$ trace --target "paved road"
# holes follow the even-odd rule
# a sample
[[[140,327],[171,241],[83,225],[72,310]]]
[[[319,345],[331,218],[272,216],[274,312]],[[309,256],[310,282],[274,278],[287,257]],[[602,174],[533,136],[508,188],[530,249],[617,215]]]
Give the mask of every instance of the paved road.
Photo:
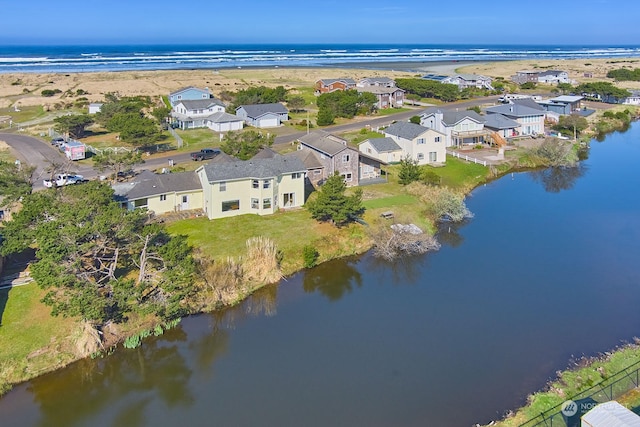
[[[33,176],[34,185],[35,189],[43,188],[42,179],[50,176],[49,170],[53,163],[65,165],[68,172],[81,174],[88,179],[96,178],[103,174],[89,166],[84,166],[67,160],[65,155],[46,141],[36,138],[15,133],[0,133],[0,139],[6,142],[16,153],[16,157],[24,163],[35,165],[36,169]],[[347,124],[324,127],[324,131],[337,133],[358,130],[368,126],[375,128],[389,125],[394,121],[406,120],[424,110],[423,108],[413,110],[382,117],[361,120]],[[172,152],[150,158],[144,158],[145,164],[135,166],[136,170],[147,169],[151,170],[169,166],[170,159],[177,165],[192,161],[189,153],[182,153]],[[497,102],[498,96],[493,96],[449,104],[441,105],[440,109],[465,109],[478,105]],[[275,137],[274,145],[290,144],[307,132],[295,132]]]

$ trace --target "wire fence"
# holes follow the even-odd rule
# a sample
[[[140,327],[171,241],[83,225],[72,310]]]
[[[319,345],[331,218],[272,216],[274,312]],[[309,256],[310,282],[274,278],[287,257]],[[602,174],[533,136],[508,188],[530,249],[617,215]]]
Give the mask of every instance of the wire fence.
[[[548,410],[520,425],[520,427],[576,427],[580,425],[580,417],[596,404],[614,400],[629,391],[640,386],[640,361],[635,363],[568,399],[564,402]],[[571,404],[572,401],[575,405],[573,408],[566,406]]]

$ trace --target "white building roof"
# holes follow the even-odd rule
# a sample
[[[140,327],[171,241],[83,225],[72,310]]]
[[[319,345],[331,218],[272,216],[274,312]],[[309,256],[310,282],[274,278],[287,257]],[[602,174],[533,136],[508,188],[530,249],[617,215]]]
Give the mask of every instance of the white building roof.
[[[640,417],[620,404],[616,401],[610,401],[596,406],[584,415],[582,417],[582,427],[640,427]]]

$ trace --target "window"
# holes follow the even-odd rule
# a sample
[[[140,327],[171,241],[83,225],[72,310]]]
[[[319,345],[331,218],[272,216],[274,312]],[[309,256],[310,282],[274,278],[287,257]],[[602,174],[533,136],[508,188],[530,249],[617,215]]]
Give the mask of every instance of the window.
[[[146,198],[142,199],[139,199],[134,201],[134,207],[137,208],[146,208],[148,205],[148,199]]]
[[[270,180],[264,180],[263,183],[263,188],[266,189],[270,188],[271,183]]]
[[[263,209],[271,209],[271,198],[266,198],[264,199],[263,200]]]
[[[352,180],[352,173],[342,173],[341,175],[343,178],[345,182],[351,182]]]
[[[160,201],[165,201],[167,200],[167,196],[163,194],[164,195],[160,195]]]
[[[188,197],[187,195],[183,195],[182,198],[182,202],[183,204],[187,204],[188,202]]]
[[[423,160],[424,158],[424,153],[418,153],[417,156],[417,160]]]
[[[432,162],[437,162],[437,152],[429,152],[429,161]]]
[[[435,137],[434,142],[441,142],[441,138],[442,137],[439,136]]]
[[[314,174],[317,175],[321,174],[322,171],[320,169],[316,169],[315,171],[314,169]]]
[[[257,198],[251,198],[251,209],[259,209],[259,199]]]
[[[222,204],[222,211],[224,212],[236,210],[239,210],[239,200],[235,200],[231,201],[223,201]]]
[[[298,172],[294,173],[292,175],[293,180],[294,179],[298,179],[302,177],[302,173]]]
[[[224,182],[220,182],[220,186],[219,191],[221,192],[225,192],[226,190],[226,182],[222,181]]]
[[[417,144],[425,144],[425,140],[424,138],[421,138],[417,139]]]
[[[348,163],[350,160],[350,155],[348,154],[343,154],[342,157],[342,162],[344,163]]]
[[[252,183],[252,188],[257,189],[259,188],[259,180],[253,180]]]

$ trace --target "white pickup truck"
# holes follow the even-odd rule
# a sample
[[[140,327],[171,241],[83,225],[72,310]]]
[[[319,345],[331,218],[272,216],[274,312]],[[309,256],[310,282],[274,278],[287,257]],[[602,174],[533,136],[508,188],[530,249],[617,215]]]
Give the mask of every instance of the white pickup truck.
[[[82,175],[64,174],[58,174],[52,179],[47,179],[43,180],[44,186],[50,188],[55,186],[56,187],[84,182],[85,180]]]

